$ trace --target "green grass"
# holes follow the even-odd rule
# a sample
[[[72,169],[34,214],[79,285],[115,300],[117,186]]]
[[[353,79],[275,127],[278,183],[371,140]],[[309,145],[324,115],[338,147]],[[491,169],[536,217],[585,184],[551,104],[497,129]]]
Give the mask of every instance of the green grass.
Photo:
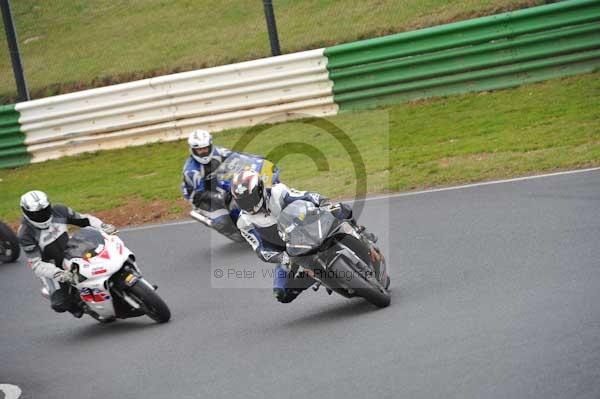
[[[270,56],[270,50],[261,1],[257,0],[146,0],[142,1],[122,0],[62,0],[46,1],[20,0],[11,2],[28,83],[35,98],[156,75]],[[427,26],[543,3],[543,0],[383,0],[371,1],[275,0],[274,5],[277,18],[282,52],[287,53]],[[16,90],[4,35],[0,33],[0,103],[14,100]]]
[[[367,188],[370,193],[408,190],[529,174],[545,171],[600,165],[600,72],[489,93],[470,94],[395,106],[390,108],[343,114],[327,119],[347,134],[359,149],[367,171]],[[19,215],[18,202],[20,194],[31,189],[46,190],[54,201],[67,203],[78,209],[89,211],[107,210],[133,201],[166,200],[173,203],[168,212],[175,214],[182,210],[175,202],[180,196],[179,186],[182,163],[187,155],[186,142],[179,141],[77,156],[11,170],[0,170],[0,217],[13,223]],[[308,123],[293,122],[269,126],[245,150],[267,156],[275,147],[288,143],[307,143],[316,147],[328,159],[329,171],[319,172],[309,156],[315,156],[315,149],[303,154],[288,154],[279,163],[284,181],[297,188],[316,190],[333,197],[348,197],[355,193],[355,179],[353,164],[359,157],[350,158],[339,142],[326,132]],[[237,129],[216,134],[215,139],[218,145],[233,147],[248,129]]]

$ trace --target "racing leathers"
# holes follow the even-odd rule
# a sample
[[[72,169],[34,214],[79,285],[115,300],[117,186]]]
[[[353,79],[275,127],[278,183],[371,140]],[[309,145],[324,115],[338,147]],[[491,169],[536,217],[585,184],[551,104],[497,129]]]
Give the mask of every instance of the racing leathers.
[[[297,267],[290,265],[289,258],[286,252],[286,246],[279,234],[277,224],[278,216],[285,207],[294,201],[299,200],[309,201],[318,206],[329,202],[318,193],[310,192],[302,192],[291,189],[279,182],[270,188],[264,188],[264,205],[257,213],[252,214],[242,210],[237,225],[242,235],[248,242],[261,260],[271,263],[277,263],[274,274],[273,289],[274,295],[279,302],[288,303],[295,299],[302,291],[310,287],[315,281],[304,273],[297,273]]]
[[[183,180],[181,186],[182,193],[185,199],[191,202],[195,208],[199,207],[202,203],[210,200],[210,192],[215,190],[217,183],[214,173],[223,161],[227,159],[232,152],[225,148],[213,146],[211,160],[206,165],[199,162],[190,155],[186,161],[183,168]]]
[[[50,226],[46,229],[40,229],[33,226],[27,219],[23,217],[18,233],[20,243],[27,257],[29,265],[33,271],[42,281],[48,291],[52,309],[58,312],[69,311],[75,315],[81,315],[81,310],[79,306],[79,295],[70,285],[60,281],[65,272],[62,268],[64,254],[69,238],[67,224],[82,227],[90,226],[95,228],[114,231],[114,226],[105,224],[99,219],[93,216],[79,213],[64,205],[57,204],[52,206],[52,216]]]

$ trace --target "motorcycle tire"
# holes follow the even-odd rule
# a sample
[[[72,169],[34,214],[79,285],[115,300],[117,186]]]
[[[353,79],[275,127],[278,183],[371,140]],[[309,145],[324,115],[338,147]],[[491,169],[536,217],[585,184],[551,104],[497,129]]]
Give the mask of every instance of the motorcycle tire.
[[[354,277],[351,279],[349,285],[353,292],[352,296],[358,296],[363,298],[377,307],[382,308],[389,306],[391,302],[391,293],[386,289],[382,289],[370,280],[377,278],[373,275],[369,276],[363,276],[356,272],[352,272]],[[338,259],[333,265],[328,266],[328,272],[341,276],[347,275],[348,271],[353,269],[343,259]]]
[[[129,292],[140,305],[148,316],[159,323],[164,323],[168,322],[171,316],[170,310],[165,302],[158,295],[155,290],[152,289],[142,282],[139,282],[127,289]]]
[[[20,248],[17,236],[15,234],[10,227],[0,221],[0,263],[7,263],[16,261],[20,255]]]
[[[390,280],[389,275],[383,285],[386,290],[381,291],[377,284],[371,283],[370,279],[376,279],[374,275],[366,277],[357,277],[355,283],[354,281],[356,295],[364,298],[371,303],[378,307],[383,308],[389,306],[391,302],[391,295],[388,289],[390,285]],[[348,235],[342,238],[340,242],[351,249],[356,255],[366,263],[371,263],[369,253],[366,247],[353,237]]]
[[[389,306],[391,302],[391,296],[388,290],[386,289],[382,291],[376,286],[373,285],[367,280],[376,278],[374,277],[368,277],[367,279],[363,280],[368,287],[366,288],[362,288],[357,291],[358,295],[359,295],[377,307],[382,308]]]

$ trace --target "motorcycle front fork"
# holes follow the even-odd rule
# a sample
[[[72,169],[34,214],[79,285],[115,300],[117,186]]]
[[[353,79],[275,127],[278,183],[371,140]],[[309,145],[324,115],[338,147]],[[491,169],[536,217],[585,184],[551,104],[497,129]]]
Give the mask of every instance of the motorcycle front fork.
[[[318,291],[322,284],[316,277],[315,279],[315,273],[310,269],[304,268],[300,265],[297,272],[304,272],[308,275],[315,280],[315,282],[311,287],[314,292]],[[333,292],[329,287],[325,287],[326,291],[330,296]]]

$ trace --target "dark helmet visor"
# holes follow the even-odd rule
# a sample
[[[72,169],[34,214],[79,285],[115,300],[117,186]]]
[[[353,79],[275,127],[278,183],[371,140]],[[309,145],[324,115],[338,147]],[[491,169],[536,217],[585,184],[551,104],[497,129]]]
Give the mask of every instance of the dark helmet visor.
[[[249,193],[236,197],[236,201],[239,207],[243,210],[250,213],[255,213],[255,209],[261,200],[261,189],[256,189]]]
[[[193,148],[192,150],[195,155],[201,157],[205,157],[211,154],[213,146],[212,145],[205,147]]]
[[[38,211],[30,211],[23,209],[24,214],[32,221],[38,223],[43,223],[50,219],[50,218],[52,214],[52,210],[51,206],[50,206]]]

